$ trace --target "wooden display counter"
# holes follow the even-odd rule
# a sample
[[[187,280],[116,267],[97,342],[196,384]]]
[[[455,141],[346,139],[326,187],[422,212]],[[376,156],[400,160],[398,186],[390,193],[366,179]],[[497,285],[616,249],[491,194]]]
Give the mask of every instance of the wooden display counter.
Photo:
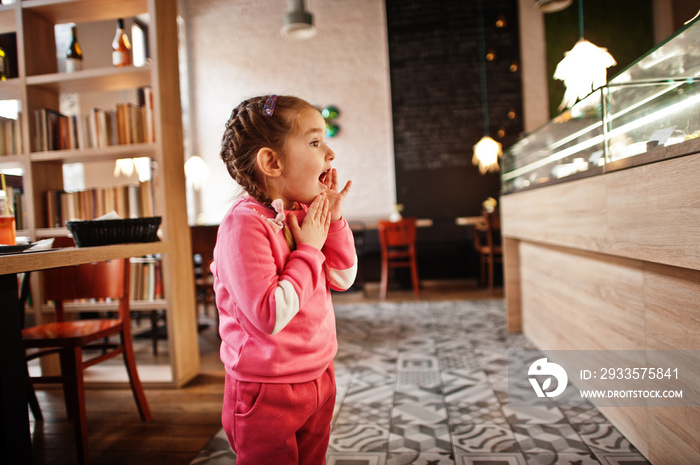
[[[523,332],[542,350],[700,350],[700,149],[691,141],[695,154],[503,196],[501,200],[502,230],[504,242],[504,276],[509,332]],[[599,407],[601,412],[654,464],[700,463],[700,408]]]

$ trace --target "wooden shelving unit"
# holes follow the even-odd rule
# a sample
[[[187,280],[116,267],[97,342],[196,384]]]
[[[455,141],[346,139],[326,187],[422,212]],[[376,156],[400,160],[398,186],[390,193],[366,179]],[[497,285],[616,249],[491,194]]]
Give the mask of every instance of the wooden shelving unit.
[[[63,163],[94,163],[126,158],[147,157],[152,160],[153,172],[152,184],[156,215],[163,217],[160,234],[163,243],[135,247],[133,255],[160,253],[162,257],[162,274],[165,299],[153,303],[135,302],[133,307],[139,310],[166,309],[172,386],[182,386],[198,374],[199,362],[191,249],[186,204],[178,63],[177,2],[169,0],[19,0],[14,4],[0,6],[0,34],[16,34],[17,49],[5,51],[18,57],[16,75],[0,83],[0,100],[19,100],[22,150],[18,155],[0,156],[0,168],[21,168],[23,172],[24,195],[28,210],[28,229],[21,232],[34,240],[68,233],[64,228],[47,228],[43,213],[42,195],[46,191],[63,189],[62,168]],[[117,91],[130,92],[148,85],[153,89],[155,142],[74,150],[33,151],[34,129],[33,111],[45,107],[58,111],[62,94],[105,93]],[[122,68],[104,67],[88,69],[68,74],[59,72],[56,49],[55,25],[69,23],[86,23],[132,17],[147,14],[150,62],[147,66]],[[33,311],[39,321],[43,316],[38,272],[33,278]],[[149,382],[148,369],[141,369],[141,378],[146,386]]]

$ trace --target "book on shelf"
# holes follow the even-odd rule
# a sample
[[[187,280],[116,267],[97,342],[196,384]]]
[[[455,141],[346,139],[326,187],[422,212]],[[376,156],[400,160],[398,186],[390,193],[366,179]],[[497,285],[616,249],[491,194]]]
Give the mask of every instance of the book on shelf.
[[[34,110],[33,117],[34,125],[33,152],[56,150],[98,148],[121,145],[155,142],[153,106],[153,95],[150,87],[138,89],[139,103],[124,102],[116,104],[114,109],[106,109],[94,107],[87,114],[65,115],[50,108],[41,108]]]
[[[59,144],[60,135],[59,120],[65,116],[54,110],[47,108],[41,108],[34,111],[34,127],[35,129],[33,142],[35,151],[44,151],[57,149]]]
[[[157,256],[150,255],[145,257],[136,257],[130,259],[130,300],[151,301],[159,300],[163,298],[162,289],[161,262]]]
[[[8,185],[3,196],[7,196],[7,201],[12,207],[15,219],[15,228],[18,230],[28,229],[28,225],[27,206],[22,186],[14,186]],[[6,177],[11,178],[11,175]]]
[[[19,191],[12,194],[14,205],[14,209],[16,229],[21,230],[28,229],[28,216],[26,200],[23,192]]]
[[[155,142],[156,138],[155,135],[154,112],[154,101],[153,92],[151,87],[143,87],[139,89],[139,104],[142,110],[142,115],[144,135],[145,142],[150,143]]]
[[[19,114],[17,119],[8,118],[0,116],[0,156],[11,155],[15,155],[22,152],[22,142],[20,117]]]
[[[139,184],[135,184],[87,189],[82,191],[68,192],[61,190],[48,190],[44,192],[44,216],[47,228],[64,227],[67,221],[93,220],[114,210],[120,218],[134,218],[154,216],[151,181],[144,181]]]
[[[132,103],[119,103],[116,109],[116,144],[131,144],[147,142],[144,124],[144,114],[141,107]]]

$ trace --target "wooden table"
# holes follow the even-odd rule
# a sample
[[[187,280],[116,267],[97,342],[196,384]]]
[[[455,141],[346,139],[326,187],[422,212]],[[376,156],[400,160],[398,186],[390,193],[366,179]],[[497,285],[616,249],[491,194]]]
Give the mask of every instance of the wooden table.
[[[33,464],[27,400],[26,364],[21,336],[22,323],[20,319],[17,278],[17,273],[137,256],[155,253],[162,253],[168,251],[168,243],[164,242],[151,243],[125,244],[95,247],[57,249],[40,252],[27,252],[0,256],[0,345],[0,410],[2,418],[0,422],[0,463]]]
[[[471,216],[469,217],[457,217],[455,220],[455,224],[462,226],[473,226],[485,223],[484,222],[484,216]]]

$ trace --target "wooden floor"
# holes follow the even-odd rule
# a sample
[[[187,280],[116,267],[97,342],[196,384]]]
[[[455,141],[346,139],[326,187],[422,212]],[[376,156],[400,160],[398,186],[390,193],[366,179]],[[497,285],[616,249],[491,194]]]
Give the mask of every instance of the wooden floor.
[[[219,341],[212,319],[209,326],[200,332],[201,374],[182,389],[148,389],[146,393],[154,420],[148,423],[140,422],[130,389],[89,389],[86,395],[86,406],[88,417],[90,460],[92,465],[127,465],[131,464],[162,465],[188,465],[220,427],[221,402],[223,393],[224,371],[218,355]],[[36,465],[72,465],[76,462],[72,426],[66,418],[61,389],[36,390],[45,417],[43,422],[35,422],[30,416]],[[423,282],[421,300],[478,299],[502,296],[502,290],[498,289],[494,292],[478,288],[472,282]],[[369,282],[365,292],[334,293],[335,304],[378,301],[378,287]],[[390,290],[387,301],[415,300],[411,291]],[[139,341],[142,351],[150,352],[150,340]],[[207,321],[204,312],[200,312],[200,320]]]

